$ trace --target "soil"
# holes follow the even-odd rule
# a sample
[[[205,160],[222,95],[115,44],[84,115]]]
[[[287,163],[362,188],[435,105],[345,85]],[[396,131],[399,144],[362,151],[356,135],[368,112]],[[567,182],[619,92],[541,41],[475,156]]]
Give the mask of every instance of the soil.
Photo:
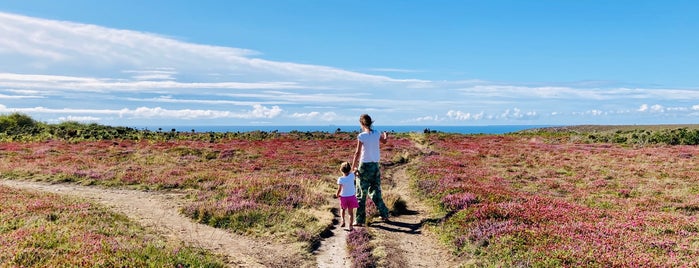
[[[70,184],[52,184],[40,182],[5,180],[0,178],[0,185],[21,189],[53,193],[84,198],[104,205],[119,213],[123,213],[136,222],[175,242],[181,242],[187,245],[206,249],[222,256],[227,264],[232,267],[351,267],[351,260],[346,251],[346,242],[349,226],[340,227],[337,211],[333,210],[334,217],[333,224],[324,236],[318,249],[312,254],[305,254],[299,244],[283,244],[276,241],[251,238],[197,223],[179,213],[179,209],[185,202],[185,192],[173,192],[128,190]],[[407,202],[408,214],[391,217],[389,222],[373,222],[367,227],[354,228],[370,228],[375,237],[374,242],[384,253],[379,264],[382,267],[459,267],[459,261],[441,245],[433,234],[423,228],[425,223],[434,219],[425,205],[411,195],[409,188],[409,179],[406,173],[406,164],[384,169],[385,179],[393,182],[394,187],[384,187],[384,192],[393,192]]]
[[[49,192],[64,195],[79,197],[102,204],[119,213],[123,213],[140,224],[173,241],[182,242],[186,245],[207,249],[224,257],[224,261],[231,267],[312,267],[315,261],[299,253],[298,246],[294,245],[276,243],[272,241],[259,240],[231,233],[224,230],[197,223],[179,213],[179,208],[184,202],[184,193],[172,192],[152,192],[129,190],[112,189],[93,186],[83,186],[72,184],[51,184],[38,182],[7,180],[0,179],[0,185],[33,191]]]
[[[340,221],[339,216],[335,215],[334,225],[331,227],[332,235],[321,241],[321,245],[318,250],[316,250],[317,267],[322,268],[347,268],[351,267],[351,257],[348,255],[346,247],[347,236],[349,232],[349,222],[343,227],[341,227],[339,221]],[[337,201],[333,202],[337,204]]]
[[[387,190],[399,194],[403,200],[407,202],[408,214],[390,218],[388,222],[379,221],[371,224],[369,228],[373,228],[380,243],[386,248],[387,262],[384,266],[391,267],[459,267],[458,259],[439,243],[438,237],[424,228],[427,221],[439,221],[439,216],[429,214],[427,206],[415,198],[411,196],[409,188],[409,180],[406,174],[406,167],[402,166],[394,170],[388,170],[384,176],[392,180],[396,186]]]
[[[400,196],[406,203],[408,213],[391,217],[388,222],[378,221],[372,222],[366,227],[354,227],[358,228],[370,228],[377,246],[384,255],[379,262],[379,267],[458,267],[462,265],[464,260],[451,254],[438,240],[437,236],[424,228],[425,223],[431,221],[438,221],[440,216],[429,214],[430,209],[420,200],[413,196],[410,186],[410,179],[406,172],[409,163],[382,168],[382,190],[385,194],[389,192]],[[349,267],[351,260],[345,254],[347,232],[346,228],[327,240],[323,242],[318,252],[318,261],[319,267]],[[427,145],[415,144],[427,156],[432,153]],[[321,262],[321,260],[331,259],[333,255],[338,257],[335,262]],[[339,229],[339,224],[334,226]]]

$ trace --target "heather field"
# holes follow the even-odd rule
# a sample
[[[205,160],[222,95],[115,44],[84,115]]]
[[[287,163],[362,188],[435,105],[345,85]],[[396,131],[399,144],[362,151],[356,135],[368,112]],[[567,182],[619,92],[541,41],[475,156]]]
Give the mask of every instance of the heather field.
[[[698,151],[696,146],[647,145],[634,147],[603,143],[585,144],[542,139],[536,136],[480,136],[432,135],[427,139],[436,153],[426,157],[413,168],[413,185],[416,190],[440,207],[447,215],[434,228],[457,254],[468,254],[474,258],[468,263],[478,266],[556,267],[699,267],[699,223],[696,216],[699,211],[699,168],[696,164]]]
[[[336,206],[334,195],[340,162],[350,161],[357,141],[348,133],[299,133],[287,134],[259,132],[239,134],[218,134],[164,133],[158,138],[135,140],[54,140],[0,143],[0,170],[3,179],[40,181],[149,190],[179,191],[187,193],[187,203],[181,212],[195,221],[248,236],[268,238],[283,242],[301,242],[308,252],[318,246],[321,235],[331,223],[327,218],[332,215],[329,209]],[[417,150],[407,138],[396,137],[384,148],[386,164],[403,163],[412,155],[417,154]],[[19,243],[16,250],[21,251],[30,249],[41,251],[43,247],[35,247],[30,243]]]
[[[610,142],[599,142],[600,134],[534,132],[503,135],[466,135],[435,133],[395,133],[383,149],[382,166],[387,175],[384,181],[385,197],[397,222],[417,204],[397,201],[415,195],[433,209],[418,227],[436,235],[462,266],[492,267],[699,267],[699,224],[696,219],[699,208],[699,169],[696,164],[699,151],[694,145],[670,145],[651,138],[667,136],[636,130],[631,132],[608,132],[615,136],[649,133],[643,142],[609,138]],[[302,245],[298,254],[310,253],[320,245],[331,224],[331,209],[338,205],[333,197],[340,162],[350,160],[356,144],[356,133],[296,133],[256,132],[244,133],[112,132],[107,140],[78,131],[58,131],[36,136],[4,136],[0,146],[0,173],[3,179],[77,184],[86,186],[183,193],[186,199],[179,212],[195,221],[246,236]],[[89,202],[47,194],[12,190],[2,187],[0,191],[1,244],[0,263],[12,266],[107,266],[146,263],[156,260],[164,266],[221,266],[221,260],[201,250],[167,242],[125,218]],[[350,233],[347,246],[356,267],[375,266],[394,267],[402,262],[391,256],[391,225],[379,224]],[[396,170],[407,170],[411,192],[397,192]],[[695,132],[678,130],[664,133],[688,135]]]
[[[0,267],[224,267],[223,263],[214,256],[199,249],[173,244],[152,234],[127,219],[123,215],[115,214],[100,206],[74,199],[60,197],[54,194],[43,194],[18,190],[0,186],[0,250]]]

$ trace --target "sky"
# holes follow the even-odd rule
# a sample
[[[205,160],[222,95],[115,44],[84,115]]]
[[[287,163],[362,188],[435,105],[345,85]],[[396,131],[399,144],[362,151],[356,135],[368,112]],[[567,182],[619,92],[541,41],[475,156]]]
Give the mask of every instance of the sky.
[[[521,1],[517,0],[405,1],[276,0],[237,1],[131,0],[109,1],[77,0],[0,0],[0,114],[20,112],[46,123],[69,121],[126,126],[155,126],[356,125],[360,114],[370,113],[377,125],[471,126],[490,125],[665,124],[691,124],[699,122],[699,20],[699,1],[654,0]]]

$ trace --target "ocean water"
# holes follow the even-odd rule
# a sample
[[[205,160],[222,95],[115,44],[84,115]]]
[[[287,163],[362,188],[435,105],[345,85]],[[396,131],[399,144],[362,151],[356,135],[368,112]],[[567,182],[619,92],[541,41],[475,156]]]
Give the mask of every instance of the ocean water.
[[[271,131],[284,132],[300,131],[303,132],[313,131],[330,132],[334,132],[338,130],[345,131],[360,131],[360,126],[350,126],[326,125],[324,126],[165,126],[135,127],[138,129],[169,131],[174,130],[184,132],[189,132],[193,130],[196,132],[237,132],[262,131],[273,132]],[[386,126],[376,125],[375,129],[380,131],[399,132],[403,133],[408,132],[417,132],[421,133],[427,129],[440,132],[449,133],[472,134],[503,134],[528,129],[546,127],[550,125],[499,125],[477,126]]]

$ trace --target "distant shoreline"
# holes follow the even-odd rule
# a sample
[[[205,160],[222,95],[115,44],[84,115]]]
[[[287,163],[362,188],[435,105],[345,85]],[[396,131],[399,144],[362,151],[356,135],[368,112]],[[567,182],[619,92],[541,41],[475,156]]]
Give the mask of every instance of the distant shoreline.
[[[359,126],[339,125],[327,125],[323,126],[140,126],[132,127],[140,130],[161,131],[171,131],[174,129],[179,132],[239,132],[262,131],[271,132],[273,131],[286,133],[295,131],[304,132],[328,132],[332,133],[337,131],[348,132],[360,131]],[[476,126],[418,126],[414,125],[398,126],[383,126],[377,125],[375,128],[380,131],[385,131],[402,133],[417,132],[421,133],[426,130],[444,133],[475,134],[504,134],[529,129],[552,127],[552,125],[498,125]]]

